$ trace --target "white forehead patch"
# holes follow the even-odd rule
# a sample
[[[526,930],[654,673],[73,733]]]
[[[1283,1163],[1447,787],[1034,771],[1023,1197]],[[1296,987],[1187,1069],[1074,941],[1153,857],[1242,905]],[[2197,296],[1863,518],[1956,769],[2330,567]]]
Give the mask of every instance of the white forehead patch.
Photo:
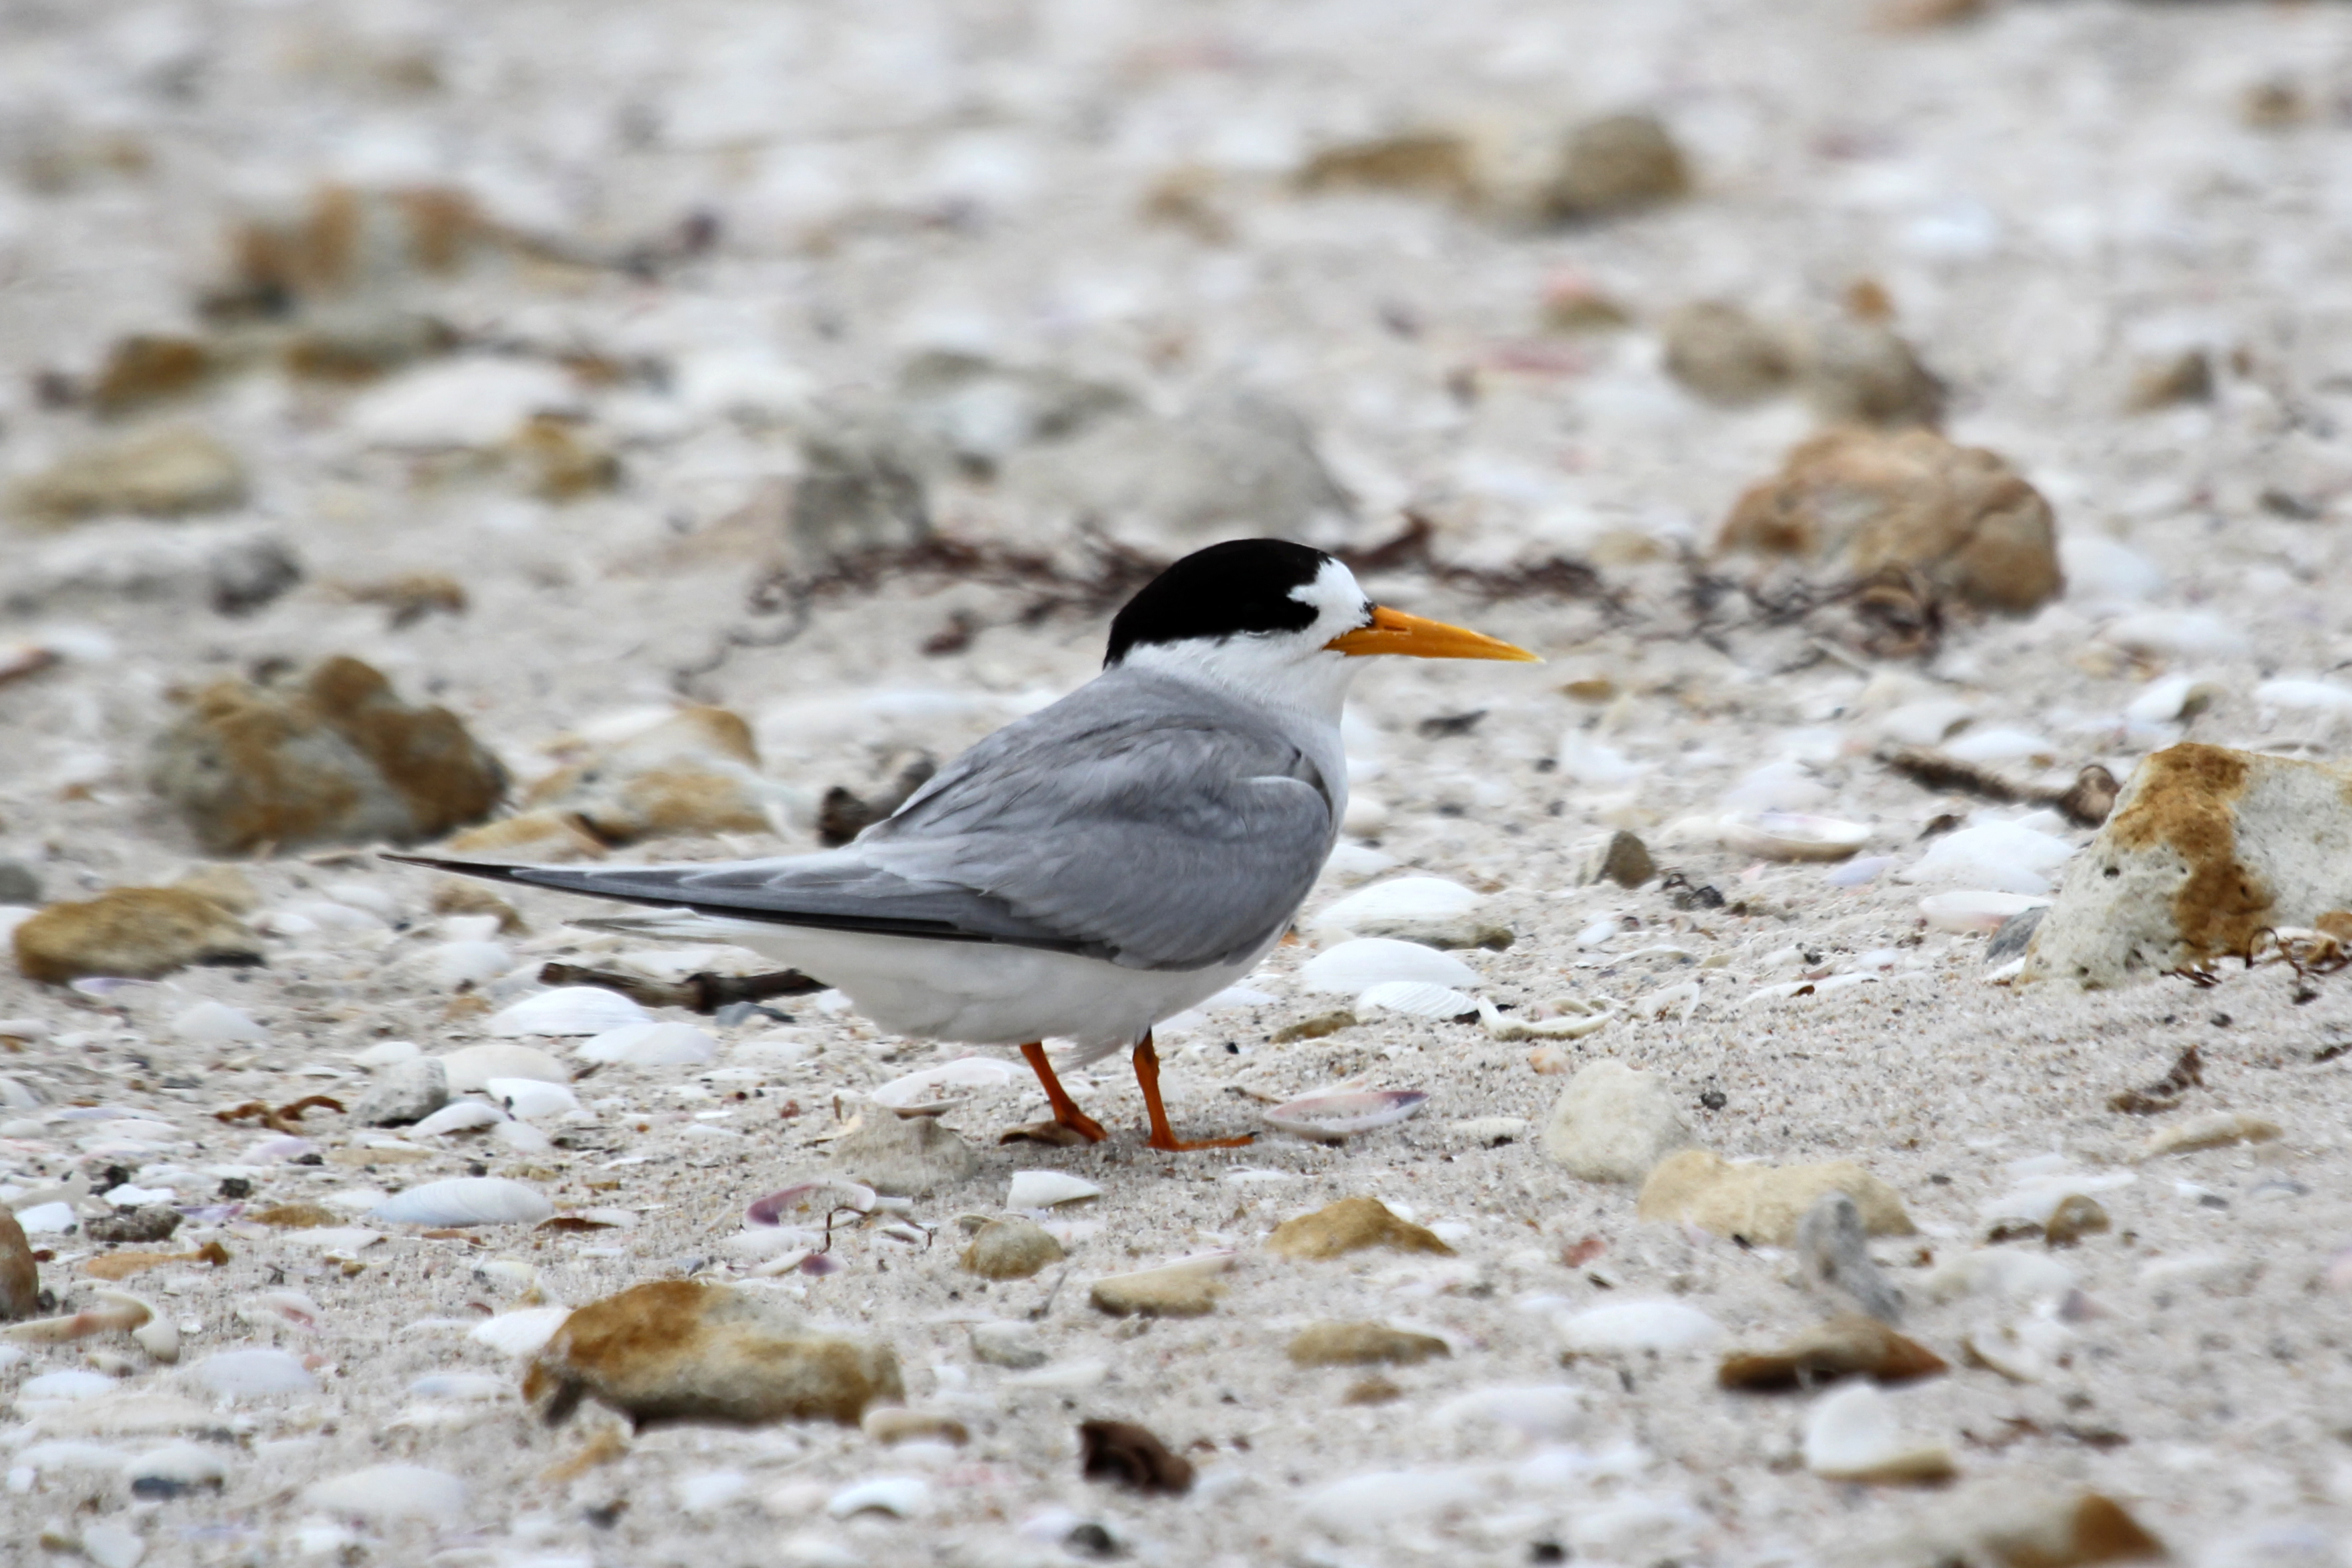
[[[1318,612],[1318,628],[1330,626],[1346,629],[1362,622],[1368,601],[1350,571],[1336,559],[1326,559],[1314,580],[1293,589],[1289,596],[1310,606]]]

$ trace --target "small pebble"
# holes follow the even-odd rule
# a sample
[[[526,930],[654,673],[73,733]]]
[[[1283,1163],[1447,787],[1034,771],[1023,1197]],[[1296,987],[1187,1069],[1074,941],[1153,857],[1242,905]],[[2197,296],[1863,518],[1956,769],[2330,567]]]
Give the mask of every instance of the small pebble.
[[[1444,1340],[1431,1335],[1411,1333],[1374,1322],[1326,1322],[1313,1324],[1293,1337],[1285,1349],[1289,1361],[1299,1366],[1414,1364],[1431,1358],[1451,1355],[1451,1348]]]
[[[1866,1250],[1868,1235],[1860,1207],[1846,1191],[1826,1192],[1807,1209],[1797,1227],[1794,1247],[1810,1281],[1834,1289],[1853,1300],[1867,1315],[1889,1325],[1899,1325],[1903,1315],[1904,1297]]]
[[[989,1280],[1003,1281],[1027,1279],[1066,1255],[1061,1243],[1034,1221],[1019,1216],[992,1219],[978,1229],[961,1259],[962,1268]]]
[[[1544,1155],[1580,1181],[1639,1183],[1667,1155],[1695,1141],[1691,1126],[1682,1112],[1677,1093],[1661,1080],[1611,1060],[1594,1061],[1575,1073],[1556,1102],[1541,1134]]]
[[[1267,1239],[1266,1249],[1278,1256],[1296,1259],[1327,1259],[1373,1247],[1452,1256],[1454,1249],[1426,1228],[1402,1219],[1374,1198],[1359,1197],[1345,1198],[1315,1212],[1281,1222]]]

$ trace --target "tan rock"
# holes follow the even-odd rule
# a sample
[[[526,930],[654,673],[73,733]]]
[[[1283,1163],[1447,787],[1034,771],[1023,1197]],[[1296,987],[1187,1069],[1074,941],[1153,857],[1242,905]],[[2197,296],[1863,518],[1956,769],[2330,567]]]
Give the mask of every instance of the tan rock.
[[[2238,1145],[2274,1141],[2282,1134],[2278,1124],[2265,1118],[2243,1113],[2218,1112],[2194,1117],[2158,1130],[2144,1142],[2141,1158],[2157,1158],[2167,1155],[2188,1153]]]
[[[29,522],[55,527],[85,517],[111,514],[172,517],[226,509],[242,504],[247,491],[243,466],[235,455],[202,431],[174,425],[77,451],[16,486],[11,508]]]
[[[2247,956],[2263,932],[2283,927],[2311,927],[2342,904],[2352,883],[2352,770],[2190,742],[2158,751],[2139,764],[2091,845],[2069,863],[2057,899],[2036,928],[2027,949],[2022,978],[2062,980],[2091,989]]]
[[[1633,211],[1687,195],[1692,183],[1687,162],[1666,127],[1654,116],[1628,112],[1591,121],[1571,131],[1561,151],[1559,165],[1543,195],[1547,214],[1558,220],[1591,220]]]
[[[1722,1360],[1717,1379],[1723,1387],[1754,1391],[1774,1391],[1808,1387],[1845,1375],[1864,1375],[1884,1383],[1901,1382],[1947,1372],[1949,1364],[1925,1347],[1868,1315],[1843,1312],[1771,1351],[1731,1353]]]
[[[40,1312],[40,1286],[38,1270],[28,1239],[12,1211],[0,1207],[0,1322],[31,1318]]]
[[[961,1446],[969,1440],[969,1431],[962,1423],[937,1413],[913,1410],[896,1406],[877,1406],[867,1409],[860,1424],[866,1436],[887,1446],[906,1441],[932,1441]]]
[[[469,608],[470,599],[463,584],[446,573],[415,572],[336,585],[342,596],[355,602],[379,604],[385,608],[391,628],[397,629],[411,625],[432,614],[464,615]]]
[[[1367,190],[1411,193],[1457,201],[1471,200],[1477,186],[1472,145],[1464,137],[1446,131],[1422,131],[1335,145],[1316,152],[1299,171],[1296,182],[1302,191]]]
[[[1780,474],[1749,488],[1738,501],[1717,537],[1717,550],[1792,558],[1858,579],[1894,566],[1916,571],[1937,589],[1975,608],[2018,614],[2035,610],[2063,586],[2056,554],[2054,520],[2049,504],[2001,456],[1983,449],[1960,447],[1924,429],[1890,434],[1843,427],[1814,437],[1792,449]]]
[[[1785,389],[1794,373],[1794,355],[1787,340],[1733,304],[1706,300],[1676,309],[1663,323],[1664,366],[1671,376],[1696,396],[1725,406],[1740,406],[1759,402]]]
[[[240,916],[249,915],[260,906],[260,894],[249,877],[235,864],[200,863],[188,868],[171,885],[205,897],[230,914]]]
[[[1035,1221],[1015,1216],[990,1220],[980,1228],[961,1259],[962,1268],[985,1279],[1001,1281],[1028,1279],[1066,1255],[1060,1242]]]
[[[2005,1482],[1962,1495],[1933,1517],[1895,1538],[1861,1542],[1830,1560],[1843,1568],[2091,1568],[2099,1564],[2167,1561],[2171,1553],[2121,1503],[2099,1492],[2045,1494]]]
[[[1693,1143],[1692,1130],[1673,1091],[1663,1081],[1609,1059],[1592,1062],[1576,1073],[1557,1100],[1541,1136],[1545,1155],[1581,1181],[1639,1183],[1668,1155]]]
[[[134,334],[115,341],[90,391],[90,405],[100,415],[111,417],[194,392],[221,367],[211,347],[200,340],[184,337]]]
[[[1097,1310],[1113,1316],[1192,1317],[1209,1313],[1225,1289],[1222,1276],[1231,1259],[1219,1254],[1205,1260],[1192,1260],[1151,1270],[1098,1279],[1089,1290],[1089,1302]]]
[[[1381,1323],[1354,1322],[1325,1322],[1313,1324],[1294,1336],[1285,1350],[1288,1360],[1300,1366],[1412,1364],[1433,1358],[1451,1356],[1451,1350],[1444,1339],[1395,1329]]]
[[[265,961],[259,943],[242,923],[209,899],[183,888],[113,888],[89,901],[51,904],[17,925],[13,937],[16,963],[26,977],[53,985],[96,975],[153,979],[191,965],[251,965]]]
[[[619,485],[623,470],[617,455],[584,434],[575,421],[542,413],[529,419],[508,444],[512,458],[525,469],[532,493],[549,501],[568,502]]]
[[[271,1206],[251,1214],[248,1218],[257,1223],[284,1228],[330,1228],[345,1223],[344,1218],[320,1205],[310,1202],[295,1202]]]
[[[440,847],[457,855],[521,859],[551,863],[604,859],[607,846],[583,831],[570,815],[551,810],[529,811],[494,821],[451,835]]]
[[[761,1426],[782,1420],[824,1419],[855,1426],[873,1403],[898,1403],[905,1396],[897,1358],[888,1347],[860,1339],[810,1333],[793,1311],[770,1297],[732,1288],[676,1280],[647,1282],[583,1306],[566,1319],[526,1374],[523,1393],[551,1425],[567,1418],[583,1397],[594,1399],[629,1417],[638,1427],[674,1421]]]
[[[1714,1235],[1741,1237],[1753,1243],[1783,1247],[1792,1242],[1804,1214],[1823,1194],[1842,1190],[1853,1199],[1869,1235],[1913,1235],[1915,1228],[1893,1188],[1849,1161],[1782,1166],[1731,1164],[1707,1150],[1693,1148],[1670,1155],[1651,1172],[1642,1189],[1636,1211],[1642,1220],[1694,1224]]]
[[[437,837],[487,816],[504,794],[506,770],[446,708],[403,705],[381,673],[354,658],[326,658],[298,682],[263,686],[228,678],[186,697],[186,712],[154,742],[148,778],[152,789],[178,810],[208,852],[226,854],[326,843],[381,841],[409,843]]]
[[[511,935],[528,930],[527,925],[514,906],[480,882],[454,876],[436,879],[428,904],[434,914],[447,915],[488,915],[498,919],[500,933]]]
[[[1327,1259],[1373,1247],[1451,1256],[1454,1249],[1426,1228],[1402,1219],[1375,1199],[1360,1197],[1342,1199],[1315,1212],[1280,1223],[1267,1239],[1266,1249],[1279,1256],[1297,1259]]]
[[[522,802],[525,809],[555,812],[604,844],[619,846],[649,837],[772,831],[765,806],[772,791],[760,775],[758,755],[744,720],[724,708],[690,706],[653,727],[533,784]]]
[[[1910,344],[1885,323],[1872,320],[1841,319],[1818,328],[1810,337],[1801,358],[1801,390],[1817,417],[1826,423],[1936,429],[1942,423],[1947,394],[1945,385],[1919,359]]]

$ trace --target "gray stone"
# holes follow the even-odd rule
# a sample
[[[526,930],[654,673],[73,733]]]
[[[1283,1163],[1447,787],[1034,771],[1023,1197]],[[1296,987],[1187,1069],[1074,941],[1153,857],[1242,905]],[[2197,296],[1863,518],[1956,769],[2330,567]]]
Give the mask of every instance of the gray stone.
[[[1570,1080],[1555,1104],[1541,1136],[1545,1155],[1580,1180],[1637,1184],[1669,1155],[1694,1143],[1692,1131],[1673,1091],[1661,1081],[1612,1060],[1601,1060],[1586,1066]]]
[[[908,547],[929,538],[931,522],[918,441],[899,424],[877,415],[842,414],[803,435],[803,473],[794,487],[785,524],[795,567],[812,574],[876,550]]]
[[[22,861],[0,857],[0,905],[37,906],[43,903],[42,884],[37,873]]]
[[[1027,1322],[1013,1320],[976,1323],[971,1328],[971,1338],[974,1357],[984,1363],[1019,1371],[1040,1366],[1048,1359],[1034,1324]]]
[[[304,574],[298,557],[287,542],[274,534],[256,534],[232,539],[213,554],[207,563],[208,594],[213,608],[221,614],[235,617],[257,612],[301,581]]]
[[[900,412],[914,431],[970,473],[988,476],[1017,449],[1035,444],[1068,439],[1102,417],[1133,408],[1134,399],[1119,388],[1088,381],[1056,369],[1012,366],[967,353],[940,350],[917,355],[901,371],[898,385]]]
[[[1858,1204],[1844,1191],[1831,1191],[1814,1202],[1798,1223],[1795,1246],[1808,1281],[1843,1291],[1872,1317],[1893,1327],[1901,1324],[1904,1304],[1903,1293],[1885,1276],[1867,1252],[1867,1229]]]
[[[978,1155],[954,1133],[929,1116],[902,1117],[879,1106],[867,1113],[866,1124],[835,1145],[834,1154],[842,1170],[882,1194],[896,1197],[919,1197],[970,1178],[978,1170]]]
[[[423,1120],[449,1103],[448,1073],[445,1064],[439,1058],[421,1057],[391,1064],[378,1071],[373,1082],[352,1107],[352,1115],[356,1124],[372,1126],[405,1125]]]
[[[2048,910],[2046,905],[2025,909],[2005,920],[1989,940],[1983,960],[1988,965],[1999,965],[2021,956]]]
[[[113,1243],[149,1243],[167,1240],[179,1227],[183,1216],[168,1204],[145,1204],[89,1220],[83,1227],[84,1237],[92,1241]]]

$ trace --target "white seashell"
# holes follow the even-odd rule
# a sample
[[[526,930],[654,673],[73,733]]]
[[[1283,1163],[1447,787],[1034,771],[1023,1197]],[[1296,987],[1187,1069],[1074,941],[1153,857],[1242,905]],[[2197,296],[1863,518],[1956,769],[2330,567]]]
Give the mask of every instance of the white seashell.
[[[146,1542],[133,1526],[119,1520],[109,1519],[92,1522],[82,1529],[79,1541],[80,1554],[98,1568],[136,1568],[146,1553]]]
[[[593,1036],[629,1025],[651,1022],[651,1016],[638,1003],[618,993],[593,987],[575,986],[554,988],[527,997],[493,1015],[487,1022],[486,1032],[501,1039],[531,1036]]]
[[[1613,916],[1605,916],[1589,924],[1579,931],[1573,940],[1579,950],[1596,950],[1604,946],[1621,934],[1622,928]]]
[[[1580,728],[1566,731],[1555,755],[1556,770],[1568,780],[1588,787],[1603,789],[1622,786],[1637,780],[1650,770],[1649,765],[1631,760],[1619,749],[1593,739],[1586,731]]]
[[[1558,998],[1507,1016],[1483,998],[1476,1004],[1483,1026],[1493,1038],[1506,1040],[1581,1038],[1605,1026],[1615,1015],[1612,1010],[1572,998]]]
[[[674,1495],[680,1510],[689,1514],[713,1512],[741,1498],[750,1490],[750,1478],[741,1471],[727,1470],[707,1472],[681,1477],[674,1484]]]
[[[177,1363],[181,1351],[181,1331],[178,1324],[167,1316],[157,1314],[145,1323],[131,1331],[131,1337],[156,1361],[166,1364]]]
[[[481,986],[506,973],[513,965],[512,952],[503,945],[493,941],[451,941],[437,945],[419,954],[416,962],[430,983],[442,989],[455,989],[467,985]]]
[[[303,1504],[333,1516],[358,1518],[379,1523],[414,1520],[449,1525],[460,1521],[467,1509],[468,1490],[465,1481],[444,1471],[407,1464],[387,1464],[365,1468],[314,1482],[301,1490]]]
[[[1944,748],[1948,755],[1967,762],[1983,765],[2031,761],[2044,765],[2057,755],[2059,747],[2043,737],[2012,727],[1993,727],[1971,731],[1955,739]]]
[[[1330,904],[1309,921],[1310,928],[1351,931],[1360,926],[1402,921],[1452,918],[1470,912],[1483,902],[1482,896],[1467,887],[1439,877],[1408,876],[1364,888]]]
[[[891,1080],[867,1092],[870,1100],[904,1114],[929,1114],[953,1107],[966,1096],[940,1094],[941,1088],[968,1090],[1003,1087],[1017,1081],[1022,1075],[1007,1062],[986,1057],[963,1057]]]
[[[62,1233],[78,1224],[78,1217],[70,1202],[57,1201],[33,1205],[16,1211],[15,1217],[23,1229],[29,1234]]]
[[[2226,695],[2226,688],[2217,682],[2189,675],[2176,675],[2154,681],[2124,709],[2126,719],[2144,724],[2168,724],[2189,718]]]
[[[2134,1185],[2138,1178],[2132,1171],[2063,1171],[2033,1176],[2016,1186],[1979,1204],[1977,1214],[1981,1220],[2016,1220],[2037,1226],[2046,1225],[2064,1198],[2073,1196],[2088,1197]]]
[[[1423,1092],[1383,1091],[1318,1095],[1290,1102],[1263,1113],[1264,1119],[1276,1129],[1316,1141],[1339,1143],[1352,1135],[1400,1123],[1420,1113],[1430,1097]]]
[[[1720,1324],[1706,1313],[1681,1302],[1664,1299],[1636,1299],[1591,1308],[1557,1319],[1557,1326],[1565,1347],[1572,1354],[1602,1354],[1624,1352],[1667,1352],[1697,1348],[1720,1337],[1724,1332]]]
[[[837,1207],[849,1207],[860,1213],[872,1213],[878,1197],[873,1188],[845,1177],[826,1176],[801,1182],[765,1196],[746,1206],[746,1224],[763,1228],[782,1225],[787,1216],[803,1216],[821,1226],[826,1216]]]
[[[1963,1345],[1973,1358],[2013,1382],[2027,1384],[2044,1382],[2067,1359],[2074,1334],[2053,1318],[2039,1315],[2013,1322],[1985,1322],[1969,1328],[1962,1336]]]
[[[447,1399],[472,1402],[498,1401],[514,1395],[516,1391],[509,1379],[488,1374],[457,1372],[426,1375],[412,1381],[407,1391],[412,1397],[425,1399]]]
[[[1448,987],[1419,981],[1387,981],[1369,987],[1355,998],[1353,1009],[1360,1013],[1384,1010],[1429,1019],[1456,1019],[1477,1012],[1478,998]]]
[[[194,1367],[194,1375],[215,1396],[229,1399],[246,1399],[285,1394],[307,1394],[316,1391],[317,1381],[298,1357],[278,1349],[256,1348],[219,1351]]]
[[[1300,968],[1299,984],[1312,991],[1359,994],[1370,987],[1391,981],[1414,981],[1440,987],[1474,988],[1483,983],[1477,972],[1450,955],[1413,943],[1391,938],[1363,937],[1342,942],[1322,952]]]
[[[291,1290],[278,1290],[258,1293],[239,1302],[235,1310],[240,1321],[257,1326],[272,1326],[289,1324],[305,1333],[316,1333],[322,1312],[318,1303],[307,1295]]]
[[[2044,1253],[2012,1248],[1995,1248],[1962,1253],[1938,1265],[1919,1286],[1927,1301],[1943,1301],[1963,1299],[2018,1302],[2062,1300],[2075,1289],[2076,1276],[2071,1268]]]
[[[2210,612],[2155,609],[2128,615],[2107,625],[2101,634],[2106,641],[2132,652],[2143,654],[2219,660],[2241,656],[2251,651],[2251,643],[2242,632]]]
[[[1854,887],[1867,885],[1894,864],[1892,856],[1875,855],[1872,856],[1858,856],[1822,873],[1822,881],[1826,884],[1842,887]]]
[[[442,1055],[449,1090],[454,1094],[484,1089],[491,1078],[527,1078],[562,1084],[571,1082],[572,1072],[555,1057],[536,1048],[512,1043],[475,1045]]]
[[[1813,862],[1843,860],[1853,854],[1871,836],[1867,825],[1830,818],[1787,811],[1765,810],[1730,813],[1721,820],[1720,830],[1723,844],[1735,851],[1778,861]]]
[[[211,1046],[266,1040],[268,1032],[247,1013],[216,1001],[205,1000],[181,1012],[173,1019],[171,1026],[173,1037],[184,1043]]]
[[[555,1146],[547,1134],[529,1123],[516,1120],[499,1122],[491,1131],[491,1138],[502,1146],[517,1154],[546,1154]]]
[[[103,1373],[76,1369],[68,1369],[37,1375],[25,1380],[16,1389],[17,1398],[34,1401],[73,1401],[105,1394],[116,1388],[116,1381]]]
[[[205,1486],[219,1488],[226,1480],[226,1469],[216,1446],[186,1441],[173,1442],[125,1459],[121,1469],[136,1494],[141,1480],[158,1481],[188,1488]]]
[[[394,1040],[383,1041],[353,1055],[350,1059],[355,1065],[371,1070],[418,1059],[423,1053],[414,1041]]]
[[[1927,698],[1901,705],[1884,715],[1876,729],[1881,737],[1907,747],[1937,747],[1973,721],[1976,710],[1970,703],[1956,698]]]
[[[1030,1170],[1014,1173],[1009,1185],[1005,1207],[1015,1210],[1042,1209],[1100,1197],[1103,1189],[1091,1182],[1057,1171]]]
[[[847,1519],[865,1512],[881,1512],[902,1518],[913,1518],[923,1512],[929,1504],[930,1490],[929,1483],[919,1477],[880,1477],[853,1483],[835,1492],[824,1507],[833,1518]]]
[[[2163,591],[2168,581],[2161,569],[2145,556],[2116,540],[2097,534],[2069,530],[2059,542],[2058,550],[2069,603],[2121,605],[2150,600]]]
[[[485,1090],[513,1116],[529,1121],[564,1115],[579,1111],[580,1105],[571,1088],[530,1078],[498,1078],[488,1081]]]
[[[1471,1424],[1491,1424],[1509,1428],[1533,1439],[1566,1440],[1580,1435],[1589,1421],[1590,1396],[1576,1385],[1506,1385],[1471,1391],[1450,1398],[1431,1412],[1430,1422],[1443,1430]]]
[[[452,1103],[418,1122],[410,1130],[413,1136],[438,1136],[457,1133],[477,1131],[507,1120],[506,1115],[499,1108],[479,1101],[464,1100]]]
[[[698,1064],[714,1061],[719,1053],[715,1038],[690,1024],[665,1021],[646,1021],[623,1025],[596,1034],[575,1048],[577,1056],[589,1061],[646,1067]]]
[[[1829,802],[1832,794],[1801,762],[1792,758],[1785,758],[1750,771],[1723,794],[1719,803],[1728,813],[1807,811]]]
[[[1305,1519],[1326,1531],[1341,1536],[1382,1535],[1406,1521],[1468,1506],[1486,1497],[1492,1483],[1490,1466],[1454,1465],[1426,1469],[1371,1471],[1328,1483],[1306,1492],[1297,1506]]]
[[[517,1358],[536,1355],[551,1341],[572,1310],[567,1306],[523,1308],[495,1316],[472,1328],[467,1338]]]
[[[1368,845],[1343,841],[1336,846],[1327,859],[1322,874],[1339,883],[1356,882],[1376,875],[1399,864],[1397,857]]]
[[[2258,703],[2269,707],[2325,716],[2339,716],[2352,713],[2352,689],[2324,680],[2298,679],[2272,679],[2257,685],[2253,695]]]
[[[1920,1446],[1903,1437],[1893,1399],[1869,1380],[1854,1379],[1843,1383],[1815,1404],[1806,1417],[1802,1448],[1807,1469],[1830,1479],[1889,1481],[1927,1479],[1950,1474],[1952,1458],[1942,1446]]]
[[[536,1223],[552,1216],[554,1207],[541,1192],[520,1182],[500,1177],[457,1177],[431,1182],[404,1190],[370,1212],[368,1218],[377,1222],[447,1227],[484,1224]]]
[[[491,915],[454,915],[442,917],[437,927],[444,940],[454,942],[485,942],[494,940],[501,926],[500,917]]]
[[[2018,823],[1993,821],[1965,828],[1937,839],[1918,862],[1896,873],[1896,880],[1908,883],[1938,883],[2033,895],[2048,894],[2052,888],[2051,877],[2074,855],[2074,846],[2063,840]]]
[[[1961,934],[1991,934],[2010,918],[2026,909],[2049,905],[2049,897],[2003,892],[1963,891],[1933,894],[1919,901],[1919,912],[1931,928]]]

